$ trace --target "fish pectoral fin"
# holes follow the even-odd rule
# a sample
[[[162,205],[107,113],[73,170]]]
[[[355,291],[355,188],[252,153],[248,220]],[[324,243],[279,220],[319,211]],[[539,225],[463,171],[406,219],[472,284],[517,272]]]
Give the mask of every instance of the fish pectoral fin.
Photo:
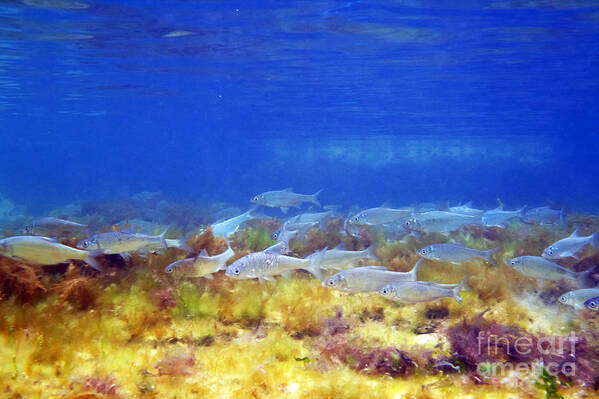
[[[207,279],[212,280],[214,279],[214,276],[212,274],[209,274],[202,276]]]
[[[263,276],[262,278],[267,281],[274,282],[276,282],[276,279],[274,277],[270,276]]]
[[[283,213],[287,213],[287,212],[289,208],[287,207],[282,207],[280,208]]]

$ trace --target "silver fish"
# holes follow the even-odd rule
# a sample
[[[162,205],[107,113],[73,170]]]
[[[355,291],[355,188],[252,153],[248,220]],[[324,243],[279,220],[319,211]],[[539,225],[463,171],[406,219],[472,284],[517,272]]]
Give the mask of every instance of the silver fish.
[[[45,217],[34,221],[25,227],[25,233],[30,235],[50,237],[70,237],[80,235],[85,235],[89,234],[87,225],[52,217]]]
[[[96,251],[85,251],[77,249],[61,244],[50,238],[38,236],[15,236],[0,240],[0,254],[10,258],[24,261],[24,262],[36,265],[49,265],[61,263],[71,260],[80,260],[84,261],[97,270],[103,271],[96,258],[100,253]]]
[[[585,301],[583,305],[588,309],[596,311],[599,310],[599,296],[596,296]]]
[[[286,230],[284,227],[272,233],[270,237],[272,240],[276,240],[278,242],[283,242],[287,244],[288,244],[290,239],[294,237],[298,232],[297,230],[293,231],[294,230]]]
[[[331,250],[325,250],[325,251],[320,262],[320,266],[328,270],[344,270],[358,265],[358,261],[362,259],[371,259],[379,261],[381,260],[375,253],[375,246],[371,246],[361,251],[349,251],[345,250],[342,244]]]
[[[277,243],[263,250],[263,252],[268,252],[282,254],[287,254],[289,251],[288,245],[283,242],[277,242]]]
[[[584,304],[587,300],[592,299],[599,296],[599,288],[588,288],[584,289],[575,290],[568,292],[564,294],[559,297],[559,302],[565,305],[571,306],[577,309],[584,309]]]
[[[223,220],[227,219],[232,218],[242,213],[242,210],[238,208],[234,207],[230,207],[228,208],[222,209],[216,212],[214,217],[218,220]]]
[[[487,227],[497,227],[504,228],[509,220],[516,218],[525,219],[524,210],[526,206],[514,211],[503,211],[503,205],[502,205],[492,210],[486,211],[482,216],[482,224]]]
[[[420,256],[427,259],[448,262],[455,264],[461,264],[465,262],[469,262],[476,258],[480,258],[484,259],[491,264],[497,266],[497,264],[492,256],[500,248],[496,248],[484,251],[473,249],[466,247],[463,244],[451,243],[445,244],[434,244],[423,248],[417,251]]]
[[[341,291],[353,293],[376,292],[383,286],[393,282],[404,281],[417,281],[417,272],[422,260],[419,260],[410,272],[396,272],[388,271],[386,267],[382,266],[371,266],[359,267],[342,271],[331,276],[321,283],[325,287],[335,289]]]
[[[349,223],[364,225],[378,225],[391,223],[412,215],[415,209],[411,208],[401,208],[397,209],[385,207],[378,207],[364,210],[349,218]]]
[[[209,256],[205,249],[198,255],[196,257],[184,259],[174,262],[165,267],[164,271],[169,274],[174,273],[178,275],[189,277],[204,277],[208,279],[213,279],[212,274],[224,269],[227,261],[236,254],[235,253],[229,244],[225,252],[213,256]]]
[[[462,205],[456,206],[455,206],[448,208],[449,212],[467,215],[478,216],[482,215],[485,211],[480,209],[472,208],[472,202],[468,202]]]
[[[313,203],[320,207],[320,203],[317,198],[322,189],[313,194],[307,195],[293,193],[291,188],[278,191],[271,191],[262,193],[255,196],[251,199],[251,202],[260,205],[268,207],[279,207],[285,213],[289,207],[298,206],[305,202]]]
[[[140,234],[123,232],[116,232],[100,233],[78,242],[76,247],[80,249],[93,250],[100,250],[105,254],[115,254],[122,253],[144,249],[168,248],[168,245],[164,237],[168,229],[158,236],[152,236]]]
[[[379,289],[378,293],[386,298],[401,302],[412,303],[435,301],[439,299],[447,297],[455,299],[458,303],[462,303],[460,292],[469,277],[466,277],[463,281],[456,285],[441,285],[430,282],[417,281],[413,282],[396,282],[386,285]]]
[[[216,222],[210,226],[214,237],[222,237],[229,238],[232,234],[236,232],[242,224],[254,218],[253,213],[256,210],[253,208],[242,214],[229,219],[223,220]]]
[[[563,208],[559,210],[546,206],[534,208],[526,211],[526,216],[525,223],[548,224],[555,224],[559,222],[566,227],[566,212]]]
[[[333,215],[333,210],[329,210],[324,212],[310,213],[304,213],[293,217],[289,219],[289,223],[293,224],[298,223],[321,223],[325,220]]]
[[[430,211],[423,213],[415,214],[403,222],[403,227],[410,231],[421,233],[447,233],[458,230],[464,226],[478,223],[479,219],[478,217],[471,215],[466,215],[443,211]]]
[[[594,269],[594,267],[581,272],[575,272],[567,269],[545,258],[536,256],[522,256],[505,260],[505,264],[524,275],[535,278],[554,280],[568,279],[577,281],[581,284],[583,284]]]
[[[581,251],[587,244],[592,244],[595,248],[599,248],[599,230],[590,236],[584,237],[579,236],[578,227],[571,235],[566,238],[560,240],[551,245],[544,250],[542,256],[548,259],[558,259],[568,257],[572,257],[579,260],[577,253]]]
[[[286,222],[280,229],[274,232],[270,236],[272,240],[276,240],[279,245],[272,246],[277,248],[277,252],[283,254],[290,252],[290,240],[296,237],[302,239],[309,230],[318,224],[316,222],[312,222],[292,223]]]
[[[145,220],[137,219],[125,219],[113,225],[113,226],[117,227],[122,231],[133,233],[138,233],[152,235],[156,227],[154,223]]]
[[[308,271],[321,280],[322,276],[320,268],[320,260],[325,250],[313,254],[307,258],[302,259],[265,251],[252,253],[237,260],[226,268],[225,276],[240,279],[249,279],[258,278],[260,282],[266,281],[275,281],[273,276],[282,275],[286,278],[289,278],[294,270],[301,269]]]
[[[285,240],[288,242],[289,240],[297,235],[302,236],[306,234],[311,228],[316,226],[319,222],[296,222],[292,223],[288,221],[279,229],[271,234],[271,239],[279,241]]]

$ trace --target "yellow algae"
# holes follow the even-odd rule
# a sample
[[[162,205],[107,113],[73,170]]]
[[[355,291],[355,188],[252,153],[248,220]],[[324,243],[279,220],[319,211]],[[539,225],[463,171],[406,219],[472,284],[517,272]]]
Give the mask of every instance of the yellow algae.
[[[234,281],[217,272],[214,279],[172,279],[163,273],[164,267],[181,254],[171,251],[147,258],[135,255],[118,267],[109,265],[105,274],[92,275],[75,265],[62,276],[39,279],[47,291],[35,301],[12,295],[0,302],[0,393],[9,398],[85,397],[226,398],[252,397],[267,398],[487,398],[544,397],[545,393],[534,386],[535,377],[525,373],[511,373],[499,379],[474,383],[474,371],[455,342],[457,338],[473,343],[475,330],[565,336],[595,325],[596,312],[576,317],[569,310],[532,292],[557,289],[555,282],[544,286],[501,265],[496,267],[477,261],[462,266],[424,260],[418,278],[454,284],[471,274],[469,284],[462,294],[463,306],[448,297],[434,303],[397,304],[375,294],[350,294],[328,289],[306,272],[298,271],[288,280],[278,276],[277,282]],[[377,251],[384,264],[401,271],[409,271],[418,258],[414,250],[426,244],[409,239],[407,243],[381,244]],[[499,244],[473,233],[462,237],[469,247],[484,249],[499,245],[498,261],[542,243],[507,239],[512,232],[504,232]],[[65,280],[81,278],[92,285],[97,297],[88,307],[81,307],[77,295],[73,301],[64,300],[54,287]],[[567,398],[593,394],[592,388],[558,383],[559,394]],[[596,339],[592,335],[580,356],[596,353]],[[399,370],[400,362],[416,365]],[[439,364],[447,366],[444,370],[434,368]]]

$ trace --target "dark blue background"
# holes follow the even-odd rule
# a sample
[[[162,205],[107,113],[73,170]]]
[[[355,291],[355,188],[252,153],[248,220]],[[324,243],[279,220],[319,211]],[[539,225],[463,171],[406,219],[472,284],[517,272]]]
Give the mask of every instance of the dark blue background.
[[[586,1],[456,1],[273,1],[251,2],[140,1],[53,2],[28,0],[0,2],[0,192],[36,213],[80,200],[120,198],[143,190],[162,192],[168,198],[248,204],[249,197],[257,192],[288,187],[309,194],[323,187],[322,202],[375,206],[387,200],[399,206],[417,201],[473,200],[480,205],[494,206],[498,197],[510,208],[548,202],[596,212],[598,195],[599,49],[599,3]],[[193,33],[185,36],[164,37],[177,29]]]

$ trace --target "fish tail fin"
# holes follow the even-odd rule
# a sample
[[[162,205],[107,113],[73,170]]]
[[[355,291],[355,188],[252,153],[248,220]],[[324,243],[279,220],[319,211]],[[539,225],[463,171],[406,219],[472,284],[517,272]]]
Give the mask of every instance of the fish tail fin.
[[[591,244],[597,249],[599,249],[599,231],[598,231],[594,233],[591,238]]]
[[[380,261],[381,260],[379,256],[375,252],[378,246],[374,244],[370,246],[365,250],[365,254],[366,254],[368,258]]]
[[[169,226],[165,228],[165,229],[158,237],[162,246],[164,249],[168,249],[168,245],[165,238],[166,234],[170,228],[172,226]]]
[[[104,271],[98,259],[98,257],[102,255],[104,251],[100,250],[95,250],[91,251],[88,251],[86,259],[86,263],[94,269],[100,272]]]
[[[192,236],[184,236],[184,237],[174,240],[174,244],[170,246],[192,253],[195,251],[190,247],[189,247],[187,243],[191,237]]]
[[[256,218],[262,216],[258,214],[258,211],[261,205],[255,204],[246,211],[245,213],[246,215],[252,218]]]
[[[499,247],[492,249],[485,251],[485,258],[488,263],[494,266],[498,267],[498,265],[493,256],[499,249]]]
[[[576,281],[578,286],[582,288],[589,288],[593,285],[589,278],[594,271],[598,267],[594,265],[588,269],[580,272],[576,273]]]
[[[227,249],[225,252],[229,251],[230,255],[228,258],[223,257],[221,261],[217,266],[216,271],[225,270],[228,260],[235,255],[235,253],[230,244],[230,243],[229,239],[225,237],[224,239],[227,245]]]
[[[311,198],[309,202],[311,202],[315,204],[319,207],[322,207],[318,199],[318,195],[324,190],[322,188],[315,193],[310,196]]]
[[[419,268],[423,260],[423,258],[420,258],[413,267],[411,271],[409,272],[410,278],[409,282],[410,281],[418,281],[417,275],[418,273]]]
[[[456,286],[452,289],[452,297],[460,304],[464,303],[463,302],[462,297],[461,299],[460,293],[463,287],[469,279],[471,275],[468,275]]]
[[[526,214],[526,209],[528,206],[529,205],[525,205],[519,209],[518,208],[519,218],[522,222],[526,223],[527,219],[528,221]]]
[[[310,256],[310,263],[307,270],[320,280],[322,281],[323,279],[321,267],[320,263],[324,254],[325,254],[328,248],[325,247],[323,250],[316,252]]]
[[[567,221],[567,212],[565,208],[562,208],[560,211],[560,220],[563,226],[567,226],[566,219]]]

